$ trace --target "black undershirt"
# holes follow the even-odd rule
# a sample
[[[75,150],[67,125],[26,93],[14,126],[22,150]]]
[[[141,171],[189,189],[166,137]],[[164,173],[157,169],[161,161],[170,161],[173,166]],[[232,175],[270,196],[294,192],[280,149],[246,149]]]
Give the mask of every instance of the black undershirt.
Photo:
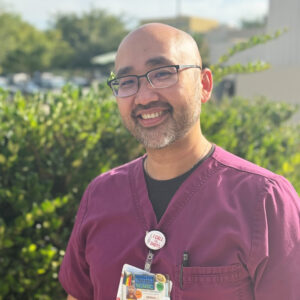
[[[180,186],[193,172],[200,164],[212,155],[216,147],[213,145],[207,155],[203,158],[187,172],[177,177],[167,180],[157,180],[150,177],[144,169],[144,171],[148,192],[149,198],[152,204],[158,223],[167,208],[170,201]]]

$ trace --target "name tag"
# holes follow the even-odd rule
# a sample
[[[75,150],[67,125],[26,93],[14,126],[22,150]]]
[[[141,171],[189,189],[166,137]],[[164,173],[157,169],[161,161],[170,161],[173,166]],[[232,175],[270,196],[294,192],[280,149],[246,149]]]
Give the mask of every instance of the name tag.
[[[151,273],[146,271],[127,264],[125,264],[122,269],[122,271],[119,285],[116,300],[171,300],[170,295],[172,287],[172,282],[170,280],[168,275]]]

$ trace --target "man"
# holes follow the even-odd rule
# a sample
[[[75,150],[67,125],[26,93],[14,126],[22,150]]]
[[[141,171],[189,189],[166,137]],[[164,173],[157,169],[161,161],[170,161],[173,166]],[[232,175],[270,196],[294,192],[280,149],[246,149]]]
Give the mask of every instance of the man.
[[[137,300],[136,294],[135,296],[136,291],[135,287],[132,285],[131,285],[127,287],[127,291],[126,300]]]
[[[152,253],[151,272],[168,275],[173,284],[171,299],[240,300],[299,300],[300,252],[299,197],[287,180],[266,170],[241,159],[210,143],[201,132],[200,121],[201,104],[209,100],[213,84],[210,70],[202,69],[201,58],[195,42],[188,34],[169,26],[161,24],[147,24],[130,33],[120,44],[115,63],[116,77],[109,83],[116,96],[121,117],[128,130],[145,146],[147,154],[138,159],[99,176],[89,185],[83,197],[59,276],[61,283],[69,295],[67,299],[115,299],[123,265],[128,264],[143,269],[148,255]],[[149,250],[151,243],[145,242],[145,236],[154,230],[158,233],[156,250]]]

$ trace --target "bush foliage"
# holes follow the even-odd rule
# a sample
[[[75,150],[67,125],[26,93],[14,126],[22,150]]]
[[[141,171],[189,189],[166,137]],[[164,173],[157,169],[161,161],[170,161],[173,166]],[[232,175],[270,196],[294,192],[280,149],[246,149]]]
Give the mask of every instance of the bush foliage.
[[[141,155],[144,151],[122,126],[115,103],[106,87],[102,86],[98,91],[92,90],[84,96],[80,89],[67,85],[60,94],[37,95],[25,98],[18,93],[11,101],[5,91],[0,92],[0,275],[0,299],[63,299],[65,295],[57,280],[58,271],[70,233],[81,195],[90,180],[100,173]],[[201,118],[203,132],[213,142],[238,155],[286,176],[300,192],[300,130],[286,123],[293,114],[294,108],[286,104],[270,102],[265,99],[252,101],[237,98],[217,103],[209,103],[204,106]]]

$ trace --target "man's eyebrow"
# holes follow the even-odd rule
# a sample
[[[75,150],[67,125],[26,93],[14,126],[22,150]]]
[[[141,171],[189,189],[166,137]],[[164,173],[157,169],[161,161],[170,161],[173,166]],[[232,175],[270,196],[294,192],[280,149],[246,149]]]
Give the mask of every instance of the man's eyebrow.
[[[157,56],[159,57],[154,57],[147,60],[146,63],[147,66],[153,66],[164,65],[168,65],[173,64],[173,62],[165,57],[163,56]]]
[[[127,67],[122,68],[116,73],[116,77],[120,77],[125,75],[132,71],[133,69],[133,68],[129,66]]]
[[[163,56],[157,56],[159,57],[154,57],[147,60],[145,64],[147,65],[145,66],[151,66],[153,67],[163,65],[172,65],[173,63],[173,62]],[[116,76],[116,77],[120,77],[126,75],[131,72],[133,71],[133,67],[129,66],[125,67],[124,67],[117,71]]]

